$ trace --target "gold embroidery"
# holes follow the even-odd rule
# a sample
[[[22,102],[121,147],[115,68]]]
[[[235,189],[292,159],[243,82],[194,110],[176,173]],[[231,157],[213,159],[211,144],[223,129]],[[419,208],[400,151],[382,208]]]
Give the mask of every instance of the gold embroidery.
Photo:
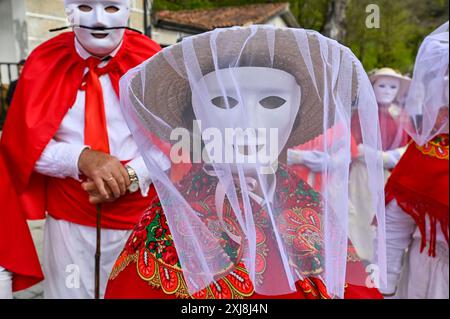
[[[420,146],[416,144],[417,149],[424,154],[433,157],[440,159],[447,160],[449,160],[449,140],[448,135],[439,135],[434,139],[426,144],[422,146]]]
[[[131,262],[137,262],[138,254],[138,252],[132,255],[129,255],[125,250],[116,262],[110,275],[110,280],[114,280]]]

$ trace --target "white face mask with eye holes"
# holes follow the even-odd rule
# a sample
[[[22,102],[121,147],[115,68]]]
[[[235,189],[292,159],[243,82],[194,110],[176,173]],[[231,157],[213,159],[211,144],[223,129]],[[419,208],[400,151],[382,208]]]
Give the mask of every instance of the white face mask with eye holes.
[[[115,50],[121,43],[125,30],[123,29],[99,30],[94,30],[77,27],[79,25],[91,28],[104,28],[125,27],[127,26],[130,13],[129,8],[129,0],[65,0],[65,6],[66,14],[71,25],[75,25],[74,30],[76,38],[83,48],[91,54],[98,57],[105,57]]]
[[[289,73],[276,69],[256,67],[241,67],[219,70],[208,74],[201,79],[198,85],[193,91],[192,102],[195,115],[197,120],[201,120],[202,132],[210,128],[218,130],[224,138],[223,153],[233,150],[235,154],[234,161],[243,164],[244,170],[254,170],[256,163],[263,166],[268,166],[278,162],[278,157],[288,141],[300,108],[301,90],[294,77]],[[231,128],[235,134],[233,138],[228,137]],[[253,131],[254,134],[245,134]]]
[[[386,76],[380,76],[376,81],[373,86],[378,105],[383,105],[390,106],[395,100],[399,92],[400,88],[400,80],[392,77]]]

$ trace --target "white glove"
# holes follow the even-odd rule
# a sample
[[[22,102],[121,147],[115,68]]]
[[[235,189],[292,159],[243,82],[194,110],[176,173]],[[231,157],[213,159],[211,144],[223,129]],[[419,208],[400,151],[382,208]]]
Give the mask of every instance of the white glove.
[[[298,150],[288,149],[287,158],[288,165],[300,164],[308,167],[311,171],[316,172],[320,172],[324,171],[327,166],[331,163],[331,156],[325,152],[317,151],[304,151]]]
[[[392,169],[396,166],[400,159],[402,155],[397,149],[394,149],[394,150],[383,152],[382,155],[384,167],[386,169]]]
[[[383,165],[385,169],[391,169],[395,167],[404,153],[406,149],[407,148],[401,148],[383,152],[383,151],[373,149],[362,144],[358,145],[359,158],[364,160],[364,155],[369,154],[373,156],[375,154],[380,157],[381,157],[383,161]]]
[[[369,155],[373,155],[374,150],[375,151],[380,152],[374,149],[362,144],[359,144],[358,147],[358,158],[364,161],[366,154]],[[371,153],[373,154],[370,154]]]
[[[12,289],[12,273],[11,273],[2,267],[0,265],[0,299],[11,299],[13,298]]]

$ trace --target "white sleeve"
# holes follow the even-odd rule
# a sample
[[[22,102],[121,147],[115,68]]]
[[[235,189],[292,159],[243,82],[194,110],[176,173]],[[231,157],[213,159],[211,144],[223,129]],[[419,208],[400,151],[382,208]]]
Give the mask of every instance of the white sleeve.
[[[44,150],[40,158],[36,163],[34,170],[43,175],[59,178],[65,178],[70,177],[76,180],[80,180],[80,173],[78,167],[78,162],[81,152],[89,146],[82,145],[75,145],[62,142],[58,142],[52,139]]]
[[[383,294],[391,294],[395,293],[397,285],[402,269],[402,261],[406,250],[409,246],[411,242],[413,234],[416,228],[416,225],[412,217],[407,214],[398,206],[397,201],[393,200],[386,208],[386,232],[387,266],[387,285],[386,289],[382,289]]]
[[[143,156],[140,156],[130,161],[127,165],[129,166],[135,171],[138,178],[140,191],[141,190],[142,197],[147,197],[149,189],[150,186],[152,182],[149,171],[148,170],[142,157]]]
[[[146,165],[142,156],[139,156],[128,163],[127,165],[131,167],[135,171],[139,181],[139,185],[141,192],[142,196],[147,197],[149,189],[152,182],[151,175]],[[162,152],[153,150],[149,152],[148,156],[151,156],[160,166],[164,171],[170,169],[171,165],[169,160]]]

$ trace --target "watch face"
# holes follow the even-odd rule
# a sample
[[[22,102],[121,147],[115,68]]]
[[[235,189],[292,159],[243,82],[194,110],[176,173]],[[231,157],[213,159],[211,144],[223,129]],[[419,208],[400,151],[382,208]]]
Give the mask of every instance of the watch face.
[[[139,184],[137,183],[132,183],[129,187],[129,191],[133,193],[137,191],[139,188]]]

